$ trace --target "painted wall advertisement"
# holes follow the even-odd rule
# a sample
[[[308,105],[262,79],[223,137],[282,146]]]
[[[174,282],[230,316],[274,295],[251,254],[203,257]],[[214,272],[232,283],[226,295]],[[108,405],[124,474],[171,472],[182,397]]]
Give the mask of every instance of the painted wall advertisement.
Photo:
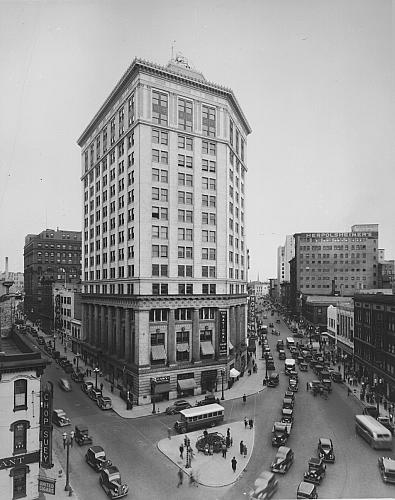
[[[228,350],[227,327],[227,311],[223,310],[225,311],[219,311],[219,355],[222,356],[227,356]]]

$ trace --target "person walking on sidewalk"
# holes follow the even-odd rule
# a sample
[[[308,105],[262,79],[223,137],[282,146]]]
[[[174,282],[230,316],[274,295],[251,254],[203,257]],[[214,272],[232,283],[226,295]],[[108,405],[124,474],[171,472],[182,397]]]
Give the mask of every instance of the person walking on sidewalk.
[[[184,447],[182,443],[181,443],[179,447],[180,454],[180,458],[183,459],[183,455]]]
[[[222,457],[226,459],[227,449],[227,447],[225,443],[223,443],[222,446]]]
[[[177,488],[178,488],[183,485],[183,472],[181,468],[178,471],[178,481]]]
[[[102,393],[103,391],[104,384],[102,383],[100,383],[100,389]]]
[[[233,457],[231,461],[232,467],[234,474],[236,471],[237,461],[235,457]]]
[[[247,447],[244,443],[243,451],[243,455],[245,459],[247,455]]]
[[[246,430],[248,425],[248,421],[247,417],[244,417],[244,422],[245,428]]]
[[[244,445],[243,441],[240,441],[239,450],[240,448],[240,454],[243,455]]]
[[[253,420],[251,417],[249,420],[249,428],[252,429],[253,427]]]

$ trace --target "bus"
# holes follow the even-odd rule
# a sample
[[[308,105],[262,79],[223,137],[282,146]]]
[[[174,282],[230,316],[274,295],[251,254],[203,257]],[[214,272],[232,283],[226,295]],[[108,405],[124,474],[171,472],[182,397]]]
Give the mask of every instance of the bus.
[[[211,404],[201,407],[197,407],[185,409],[180,411],[181,420],[177,420],[174,426],[177,432],[184,433],[201,428],[212,427],[224,421],[224,407],[218,404]]]
[[[364,415],[356,415],[355,418],[356,430],[357,434],[361,435],[370,445],[372,448],[379,449],[392,449],[392,436],[391,432],[374,418],[372,416]]]
[[[286,344],[287,348],[294,347],[295,345],[295,341],[293,337],[287,337],[286,340]]]

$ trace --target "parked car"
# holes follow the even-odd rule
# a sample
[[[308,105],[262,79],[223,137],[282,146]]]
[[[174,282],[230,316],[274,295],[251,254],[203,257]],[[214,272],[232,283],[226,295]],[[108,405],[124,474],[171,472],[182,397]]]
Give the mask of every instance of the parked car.
[[[88,394],[91,389],[94,386],[93,383],[88,381],[81,384],[81,389],[84,393]]]
[[[286,359],[286,355],[285,350],[281,349],[278,352],[279,361],[280,360],[284,360]]]
[[[65,363],[62,367],[65,372],[65,373],[70,374],[74,372],[74,370],[72,364]]]
[[[283,408],[282,411],[282,415],[281,422],[288,423],[293,423],[293,410],[291,409]]]
[[[74,438],[75,440],[80,446],[85,445],[89,445],[93,443],[92,437],[89,434],[88,429],[86,426],[82,425],[77,425],[79,426],[75,426],[75,433]]]
[[[288,398],[292,400],[294,405],[295,405],[295,393],[291,391],[286,391],[284,395],[284,398]]]
[[[298,390],[298,381],[296,379],[292,378],[290,378],[289,383],[288,390],[293,392],[297,392]]]
[[[44,337],[40,336],[38,336],[37,339],[38,344],[43,345],[45,344],[45,340]]]
[[[61,389],[67,392],[69,392],[73,389],[72,388],[69,381],[67,379],[61,378],[58,380],[58,384]]]
[[[60,427],[71,425],[70,419],[67,416],[64,410],[60,409],[54,409],[52,415],[52,419],[53,423]]]
[[[290,448],[283,446],[279,446],[278,450],[274,460],[271,465],[272,472],[276,472],[284,474],[288,471],[292,464],[294,459],[294,452]]]
[[[317,450],[318,456],[325,462],[335,463],[335,458],[332,440],[328,438],[319,438],[319,440]]]
[[[395,433],[394,424],[392,424],[388,416],[378,416],[376,420],[380,423],[385,427],[393,434]]]
[[[316,486],[313,484],[308,482],[302,481],[299,485],[297,489],[297,499],[317,499],[318,497]]]
[[[276,372],[272,372],[274,373],[271,373],[268,379],[267,384],[268,387],[275,387],[279,385],[279,374]]]
[[[254,490],[250,492],[250,500],[254,499],[265,500],[270,499],[276,491],[278,487],[278,481],[273,473],[268,471],[263,471],[255,481],[254,484]]]
[[[195,406],[202,406],[210,404],[220,404],[220,402],[219,398],[216,398],[215,395],[209,394],[210,395],[206,395],[204,399],[196,402]]]
[[[281,323],[280,319],[276,319],[276,323],[279,324]]]
[[[97,405],[98,407],[103,410],[107,410],[112,409],[112,402],[111,398],[106,396],[101,395],[96,399]]]
[[[120,473],[117,467],[113,466],[109,466],[102,469],[99,481],[101,486],[106,493],[109,498],[114,499],[120,498],[126,496],[128,492],[128,488],[127,484],[123,484]]]
[[[111,466],[112,462],[106,458],[105,450],[100,446],[95,445],[90,447],[87,451],[85,455],[85,460],[95,471],[100,472],[103,468]]]
[[[101,395],[102,397],[102,391],[99,389],[92,386],[88,393],[88,395],[93,401],[97,401],[97,400]]]
[[[76,383],[80,383],[84,382],[84,374],[81,372],[77,372],[73,371],[71,375],[72,381],[73,379]]]
[[[290,409],[292,410],[294,406],[294,400],[290,398],[285,397],[283,400],[283,409]]]
[[[389,457],[379,457],[378,460],[378,465],[380,473],[384,482],[387,483],[395,483],[395,460]]]
[[[367,415],[371,416],[376,419],[379,415],[379,413],[378,409],[376,405],[366,404],[363,409],[363,415]]]
[[[184,400],[179,400],[177,401],[176,401],[170,406],[166,408],[166,414],[170,415],[174,415],[180,411],[191,407],[190,403]]]
[[[319,485],[324,477],[326,471],[326,467],[321,458],[311,457],[308,463],[308,471],[304,473],[304,481]]]

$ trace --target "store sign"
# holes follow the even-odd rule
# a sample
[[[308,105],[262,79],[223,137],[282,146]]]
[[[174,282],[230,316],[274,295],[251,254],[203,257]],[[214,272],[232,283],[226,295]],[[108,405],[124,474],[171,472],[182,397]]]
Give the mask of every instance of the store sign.
[[[227,331],[227,311],[219,311],[219,355],[222,356],[226,356],[228,352]]]
[[[166,383],[170,383],[170,376],[163,376],[159,377],[151,378],[151,383],[161,384]]]
[[[39,462],[40,455],[39,450],[35,452],[30,453],[23,455],[17,456],[4,458],[0,458],[0,470],[14,467],[31,463]]]
[[[38,481],[38,491],[44,493],[48,494],[55,495],[55,489],[56,481],[55,479],[47,478],[40,478],[39,476]]]
[[[40,416],[41,438],[41,466],[48,469],[53,467],[52,458],[52,432],[53,428],[52,421],[53,397],[53,385],[49,380],[46,386],[41,392],[41,412]]]

